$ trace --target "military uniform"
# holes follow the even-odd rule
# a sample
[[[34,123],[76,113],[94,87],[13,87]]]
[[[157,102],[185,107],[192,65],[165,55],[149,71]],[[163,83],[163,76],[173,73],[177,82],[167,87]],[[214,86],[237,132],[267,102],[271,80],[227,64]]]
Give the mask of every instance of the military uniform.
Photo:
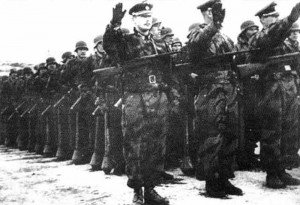
[[[285,164],[287,169],[295,168],[300,166],[300,158],[298,154],[298,151],[300,147],[299,128],[298,126],[298,130],[295,130],[295,134],[284,135],[287,137],[283,139],[281,143],[281,151],[284,157]],[[297,86],[297,95],[294,91],[292,94],[290,91],[289,99],[287,99],[290,103],[292,98],[293,100],[291,101],[296,101],[299,107],[299,70],[300,72],[298,63],[293,63],[295,64],[291,65],[293,71],[290,74],[290,80],[284,80],[285,84],[290,83],[292,83],[294,88],[292,89],[295,91]],[[284,42],[282,48],[283,52],[281,53],[284,54],[291,53],[300,51],[299,43],[300,42],[291,40],[291,38],[287,38]],[[298,24],[294,23],[290,31],[293,32],[293,31],[300,32],[300,30]],[[299,125],[299,114],[297,118],[297,116],[293,116],[293,117],[298,119],[293,119],[292,118],[292,123],[298,123]],[[298,112],[300,111],[298,106]],[[297,99],[294,98],[297,96]],[[291,123],[291,122],[287,122],[287,123]]]
[[[91,88],[93,84],[93,77],[92,68],[87,65],[87,58],[80,59],[77,57],[68,61],[64,74],[64,77],[74,89],[74,90],[78,90],[78,95],[80,99],[77,104],[75,109],[76,115],[76,124],[75,145],[75,149],[72,158],[73,163],[78,164],[84,164],[89,162],[92,155],[92,145],[91,143],[92,139],[91,126],[91,122],[92,104],[93,104]],[[82,41],[76,42],[76,47],[75,52],[78,49],[83,49],[88,50],[86,43]]]
[[[223,197],[229,194],[241,195],[242,191],[234,186],[234,192],[228,189],[228,184],[233,187],[228,180],[234,177],[233,167],[234,163],[234,156],[237,149],[237,143],[239,135],[238,103],[237,99],[238,95],[238,83],[236,75],[229,63],[209,63],[205,62],[204,58],[219,54],[220,55],[234,50],[234,42],[220,31],[220,22],[217,22],[217,18],[214,16],[215,21],[208,24],[203,24],[191,31],[189,38],[190,57],[194,66],[194,70],[199,76],[198,82],[199,90],[194,102],[195,108],[195,128],[196,142],[194,142],[194,154],[198,151],[196,170],[196,177],[200,180],[206,180],[206,190],[209,195],[213,197]],[[209,8],[216,9],[219,5],[218,13],[222,13],[222,4],[217,1],[210,1],[198,7],[201,11],[205,11]]]
[[[5,96],[5,92],[3,92],[4,85],[5,85],[8,79],[8,76],[2,76],[0,79],[0,111],[1,109],[0,118],[0,145],[5,144],[6,134],[6,126],[5,117],[7,114],[8,105],[7,101],[8,99],[7,97],[9,96]]]
[[[242,80],[241,85],[243,93],[240,103],[241,112],[243,120],[244,130],[244,140],[240,136],[239,149],[239,153],[237,156],[237,161],[239,168],[243,170],[248,169],[257,168],[259,165],[258,156],[253,152],[257,146],[256,144],[260,137],[260,125],[259,121],[256,117],[256,107],[258,98],[257,93],[257,86],[259,86],[259,75],[251,75],[253,76],[248,76]],[[258,28],[257,24],[256,26],[253,21],[244,21],[241,26],[241,33],[239,34],[237,43],[235,46],[235,51],[245,51],[249,50],[249,39],[245,32],[250,28],[254,27]],[[245,64],[247,60],[247,53],[243,53],[236,56],[236,64]]]
[[[15,147],[17,146],[16,142],[17,136],[17,130],[15,127],[17,121],[15,120],[16,118],[9,120],[8,119],[10,116],[14,111],[14,106],[17,106],[15,101],[15,97],[14,95],[15,93],[14,84],[16,80],[15,76],[15,72],[11,72],[9,77],[8,78],[4,83],[3,81],[3,87],[1,92],[1,96],[6,100],[7,111],[3,113],[2,118],[4,122],[5,124],[6,122],[6,130],[5,145],[8,147]]]
[[[159,183],[160,175],[164,162],[165,147],[165,143],[168,121],[168,117],[170,105],[168,97],[169,93],[165,90],[161,89],[166,82],[167,77],[163,69],[167,69],[163,63],[157,61],[157,65],[148,65],[135,69],[124,71],[121,77],[124,92],[123,97],[124,111],[123,109],[124,147],[124,153],[126,164],[126,173],[128,177],[127,185],[135,190],[136,196],[141,197],[142,187],[145,187],[145,201],[149,201],[154,200],[154,192],[153,188]],[[108,55],[118,62],[122,62],[136,58],[161,53],[165,53],[168,49],[163,45],[159,45],[154,40],[151,34],[147,35],[143,35],[135,28],[134,33],[127,35],[123,35],[121,29],[115,29],[121,22],[122,17],[115,21],[114,17],[109,26],[108,24],[104,37],[103,46]],[[129,14],[134,15],[151,15],[152,4],[142,3],[136,5],[130,9]],[[164,204],[168,202],[165,199],[159,198],[157,194],[156,200]],[[115,9],[121,9],[122,14],[122,5],[118,4]],[[134,198],[134,204],[142,204],[140,199],[138,203]]]
[[[297,184],[298,182],[285,172],[284,158],[281,147],[281,142],[294,137],[294,135],[298,135],[298,106],[296,102],[297,90],[295,78],[291,72],[291,68],[286,65],[277,64],[279,65],[271,65],[260,75],[261,85],[258,89],[259,97],[259,102],[256,108],[258,112],[261,126],[261,147],[260,154],[261,164],[263,168],[267,173],[267,186],[271,188],[282,188],[288,185]],[[291,27],[294,21],[291,17],[292,13],[289,17],[279,20],[258,32],[250,40],[250,49],[260,49],[260,51],[252,54],[251,59],[252,62],[256,62],[267,57],[278,54],[282,54],[282,44],[286,37],[288,31]],[[275,10],[276,3],[273,3],[256,14],[261,18],[261,17],[272,15],[278,16]],[[297,20],[299,16],[299,4],[291,12],[296,12]]]
[[[131,188],[156,185],[157,181],[153,180],[157,178],[155,167],[159,164],[163,163],[164,159],[165,144],[164,143],[165,139],[168,108],[168,100],[165,92],[151,91],[151,86],[148,85],[148,75],[145,82],[142,81],[141,77],[149,72],[148,68],[134,72],[126,72],[123,77],[124,81],[123,81],[125,93],[124,99],[125,125],[124,147],[126,164],[126,172],[129,178],[128,184]],[[118,52],[128,52],[130,55],[123,55],[127,60],[142,56],[155,54],[156,45],[153,42],[150,35],[147,39],[143,39],[141,35],[136,31],[135,33],[127,36],[120,36],[124,42],[127,42],[128,50],[118,50]],[[105,35],[104,40],[109,47],[109,44],[113,45],[112,39],[117,37],[119,31],[108,25]],[[112,48],[105,47],[108,54],[112,53],[108,49]],[[160,52],[165,52],[164,50],[160,50]]]
[[[46,76],[47,71],[45,66],[44,63],[40,64],[39,68],[33,81],[33,85],[35,93],[37,94],[37,99],[38,97],[36,112],[35,110],[34,114],[37,118],[37,123],[35,133],[35,147],[34,149],[37,154],[43,154],[44,147],[45,143],[46,129],[45,130],[46,125],[46,121],[44,117],[40,115],[48,105],[46,103],[44,99],[45,95],[45,89],[47,82],[48,78],[47,74]]]

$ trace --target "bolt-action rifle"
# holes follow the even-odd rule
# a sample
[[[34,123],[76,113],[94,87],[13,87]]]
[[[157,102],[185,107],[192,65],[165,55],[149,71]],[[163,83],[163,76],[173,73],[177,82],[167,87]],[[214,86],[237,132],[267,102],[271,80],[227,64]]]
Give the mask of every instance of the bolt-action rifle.
[[[24,101],[18,105],[15,109],[13,113],[8,117],[8,121],[9,121],[17,114],[19,114],[20,110],[25,103],[25,101]]]

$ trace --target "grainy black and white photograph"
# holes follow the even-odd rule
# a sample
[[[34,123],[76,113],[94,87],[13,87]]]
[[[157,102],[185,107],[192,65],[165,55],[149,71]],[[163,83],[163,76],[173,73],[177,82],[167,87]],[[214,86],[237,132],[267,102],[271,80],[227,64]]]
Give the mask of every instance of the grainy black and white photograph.
[[[0,0],[0,205],[197,205],[201,204],[218,205],[300,205],[300,55],[299,35],[300,0],[58,0]]]

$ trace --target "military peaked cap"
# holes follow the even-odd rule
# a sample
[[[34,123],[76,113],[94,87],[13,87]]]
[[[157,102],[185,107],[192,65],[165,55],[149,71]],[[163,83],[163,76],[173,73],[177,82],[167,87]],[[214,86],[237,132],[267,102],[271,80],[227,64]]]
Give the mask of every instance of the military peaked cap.
[[[153,7],[153,5],[145,2],[142,3],[139,3],[135,5],[129,10],[129,14],[135,16],[143,15],[144,14],[149,14],[153,12],[151,11]]]
[[[203,4],[198,6],[197,9],[201,9],[199,10],[204,11],[208,10],[208,8],[211,8],[215,3],[220,2],[220,0],[210,0],[208,1]]]
[[[275,6],[278,5],[274,2],[271,3],[256,13],[255,16],[258,16],[259,18],[263,17],[274,16],[279,16],[279,13],[275,10]]]

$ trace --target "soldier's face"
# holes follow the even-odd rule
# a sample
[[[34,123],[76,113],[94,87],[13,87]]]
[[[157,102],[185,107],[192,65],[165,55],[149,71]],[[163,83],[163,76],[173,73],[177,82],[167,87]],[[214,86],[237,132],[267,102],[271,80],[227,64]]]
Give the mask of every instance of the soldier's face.
[[[153,26],[151,29],[151,33],[157,38],[160,38],[160,28],[157,26]]]
[[[47,72],[47,69],[43,68],[41,69],[40,70],[40,75],[41,75]]]
[[[182,46],[180,43],[174,43],[172,46],[172,50],[173,52],[177,52],[181,50]]]
[[[12,79],[16,79],[17,78],[17,74],[15,73],[14,73],[11,75]]]
[[[291,32],[291,33],[289,37],[289,39],[293,41],[297,41],[298,40],[299,32],[300,31],[295,31]]]
[[[247,37],[248,38],[249,38],[253,35],[258,32],[258,28],[256,27],[251,27],[247,29],[245,33]]]
[[[77,49],[76,53],[77,51],[77,56],[80,58],[85,58],[86,56],[86,52],[88,51],[84,48],[81,48]]]
[[[148,31],[151,29],[152,25],[152,15],[148,14],[149,15],[144,15],[134,16],[133,19],[135,25],[137,29],[143,31],[143,32]]]
[[[165,41],[169,46],[171,44],[173,40],[173,36],[167,36],[165,37]]]
[[[213,9],[209,8],[205,11],[201,11],[201,12],[203,16],[203,20],[204,18],[205,23],[210,24],[213,20],[212,10]]]
[[[49,70],[53,71],[57,69],[57,68],[56,64],[51,64],[47,66],[48,70]]]
[[[260,19],[261,22],[264,27],[268,27],[272,24],[276,22],[278,18],[275,16],[269,16],[265,17],[263,15]]]
[[[25,77],[26,79],[30,79],[32,75],[30,74],[26,74]]]
[[[100,53],[105,53],[104,49],[103,48],[103,43],[101,42],[99,42],[96,47],[96,50]]]

